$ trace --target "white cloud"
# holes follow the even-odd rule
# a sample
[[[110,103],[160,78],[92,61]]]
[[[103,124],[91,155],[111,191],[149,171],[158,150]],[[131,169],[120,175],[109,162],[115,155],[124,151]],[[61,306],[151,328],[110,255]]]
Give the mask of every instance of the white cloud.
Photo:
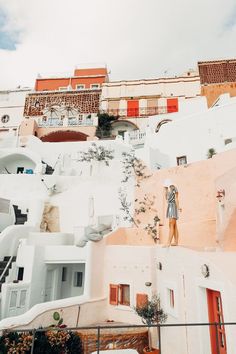
[[[15,51],[0,50],[0,89],[14,87],[20,84],[33,86],[37,73],[72,72],[75,66],[80,63],[105,62],[111,70],[111,79],[124,79],[133,78],[156,77],[163,75],[164,70],[169,70],[169,74],[177,74],[191,67],[196,67],[198,60],[235,57],[236,25],[234,21],[236,8],[235,0],[121,0],[0,0],[0,10],[6,14],[8,20],[5,26],[9,33],[19,32],[19,38]]]

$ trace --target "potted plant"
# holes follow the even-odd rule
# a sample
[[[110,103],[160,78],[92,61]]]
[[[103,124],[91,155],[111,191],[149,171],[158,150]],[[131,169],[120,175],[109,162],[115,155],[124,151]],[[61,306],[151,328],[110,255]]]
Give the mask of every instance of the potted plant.
[[[165,322],[167,319],[167,314],[165,314],[160,304],[160,300],[159,296],[155,295],[153,295],[151,299],[152,300],[147,300],[143,305],[134,307],[134,309],[137,314],[137,315],[141,317],[142,322],[148,326],[157,324]],[[152,348],[151,339],[150,327],[148,327],[148,347],[145,347],[143,351],[144,353],[155,354],[159,354],[159,349]]]

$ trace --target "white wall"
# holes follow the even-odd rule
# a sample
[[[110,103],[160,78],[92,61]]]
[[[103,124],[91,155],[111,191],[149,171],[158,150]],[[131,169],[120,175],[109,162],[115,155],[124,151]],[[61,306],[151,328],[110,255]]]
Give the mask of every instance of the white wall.
[[[112,82],[103,84],[102,89],[101,101],[111,98],[131,97],[148,96],[159,95],[163,97],[182,96],[193,97],[200,94],[200,80],[198,76],[192,77],[185,77],[169,78],[145,80],[124,81]]]
[[[210,148],[214,148],[218,153],[230,148],[229,145],[225,145],[225,139],[236,137],[236,122],[235,118],[236,108],[236,103],[234,103],[213,108],[206,111],[181,118],[175,120],[162,126],[158,133],[149,134],[148,138],[146,140],[146,147],[155,151],[155,156],[153,157],[152,164],[161,160],[161,156],[158,154],[165,154],[169,156],[163,164],[162,162],[162,167],[170,167],[178,165],[175,158],[186,155],[188,163],[201,160],[205,160],[207,157],[207,153]]]
[[[106,246],[105,263],[105,294],[107,298],[108,306],[108,315],[110,320],[128,323],[141,323],[140,319],[134,312],[133,308],[136,304],[136,293],[145,293],[151,296],[153,287],[147,287],[144,282],[151,282],[153,286],[155,282],[155,278],[153,275],[153,264],[151,256],[152,252],[151,247],[130,246],[125,245],[125,246]],[[119,306],[109,304],[109,284],[125,284],[130,285],[130,306],[118,305]]]
[[[25,100],[26,95],[32,91],[29,89],[21,89],[17,90],[9,91],[4,91],[0,92],[0,128],[3,127],[18,127],[20,124],[23,118],[23,116]],[[1,121],[1,117],[6,114],[9,115],[10,119],[7,123],[2,123]]]
[[[156,248],[155,266],[160,261],[162,265],[162,270],[156,270],[157,283],[158,285],[157,289],[161,296],[162,305],[167,313],[169,323],[194,323],[209,322],[207,302],[206,289],[216,290],[221,292],[223,310],[225,322],[234,322],[236,310],[235,292],[236,288],[235,275],[235,253],[212,252],[212,253],[194,251],[178,247],[179,248]],[[208,327],[193,327],[186,330],[183,328],[174,328],[162,330],[162,350],[164,354],[172,352],[183,354],[188,353],[195,354],[199,353],[204,354],[210,352],[210,340]],[[226,327],[227,347],[229,353],[236,353],[235,346],[236,325],[232,327]],[[174,289],[175,304],[174,308],[170,308],[168,289]],[[205,279],[201,272],[201,266],[206,263],[209,266],[210,276]]]

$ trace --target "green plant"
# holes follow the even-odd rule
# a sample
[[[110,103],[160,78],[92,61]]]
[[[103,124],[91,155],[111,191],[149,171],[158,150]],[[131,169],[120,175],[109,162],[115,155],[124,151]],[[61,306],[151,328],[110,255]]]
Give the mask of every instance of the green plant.
[[[111,137],[112,123],[118,119],[118,116],[110,116],[109,114],[105,113],[98,113],[98,125],[96,131],[96,136],[101,139],[102,138],[106,138]]]
[[[137,314],[141,319],[143,323],[148,325],[148,326],[157,324],[162,323],[164,323],[167,319],[167,315],[161,307],[160,301],[160,297],[156,295],[153,295],[151,299],[146,302],[146,303],[139,307],[138,306],[134,307],[134,309]],[[148,350],[151,351],[152,349],[151,341],[150,326],[148,329],[148,342],[149,342],[148,346]]]
[[[215,149],[214,148],[210,148],[207,153],[207,158],[209,159],[213,157],[216,153]]]
[[[80,152],[79,155],[78,161],[84,162],[82,161],[90,162],[95,160],[96,161],[104,161],[107,166],[109,166],[109,161],[113,159],[114,157],[114,150],[108,149],[105,147],[101,145],[98,145],[94,143],[92,143],[87,152]]]
[[[41,331],[36,332],[35,336],[34,349],[34,354],[82,354],[83,352],[81,339],[78,334],[73,332],[62,329],[53,330]],[[4,332],[0,339],[0,354],[31,354],[32,338],[32,332]]]
[[[122,154],[122,160],[123,168],[122,172],[123,174],[123,178],[122,182],[127,183],[132,176],[135,176],[137,185],[137,187],[139,187],[142,180],[149,178],[151,175],[147,173],[147,168],[140,159],[136,158],[134,150],[130,153],[124,152]]]
[[[159,238],[157,230],[157,225],[160,220],[157,214],[157,211],[154,207],[155,199],[155,195],[148,194],[144,194],[143,198],[136,198],[134,202],[134,213],[131,212],[131,208],[132,204],[128,199],[127,195],[126,188],[121,188],[119,191],[119,197],[121,205],[120,211],[121,209],[124,213],[124,220],[127,220],[132,223],[137,227],[140,227],[141,223],[142,215],[148,214],[152,214],[147,224],[141,227],[152,237],[155,243]],[[131,151],[131,154],[126,152],[122,153],[123,174],[123,178],[122,182],[127,183],[133,175],[136,181],[136,187],[140,188],[143,182],[147,179],[151,177],[145,164],[139,159],[135,155],[134,151]]]

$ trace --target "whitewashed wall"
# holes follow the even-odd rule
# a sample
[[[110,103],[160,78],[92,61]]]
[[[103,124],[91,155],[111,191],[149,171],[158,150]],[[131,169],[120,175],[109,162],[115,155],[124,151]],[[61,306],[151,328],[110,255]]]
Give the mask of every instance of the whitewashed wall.
[[[18,127],[23,119],[23,115],[25,100],[26,95],[31,92],[31,90],[27,88],[25,89],[20,89],[9,91],[4,91],[0,92],[0,128],[3,127]],[[10,118],[8,122],[6,123],[1,122],[1,117],[6,114],[9,115]]]
[[[151,131],[146,139],[146,148],[147,150],[146,159],[148,159],[147,153],[153,154],[151,164],[152,165],[162,160],[161,167],[169,167],[176,166],[177,162],[176,158],[182,156],[187,156],[187,162],[190,163],[195,161],[204,160],[207,158],[207,153],[210,148],[214,148],[217,152],[221,152],[227,149],[230,149],[230,144],[225,146],[225,140],[230,138],[235,140],[236,136],[236,122],[235,118],[236,110],[236,103],[233,98],[228,100],[228,103],[221,106],[216,107],[197,113],[177,119],[162,126],[161,127],[158,133],[151,133]],[[167,155],[165,161],[163,161],[163,154]]]

